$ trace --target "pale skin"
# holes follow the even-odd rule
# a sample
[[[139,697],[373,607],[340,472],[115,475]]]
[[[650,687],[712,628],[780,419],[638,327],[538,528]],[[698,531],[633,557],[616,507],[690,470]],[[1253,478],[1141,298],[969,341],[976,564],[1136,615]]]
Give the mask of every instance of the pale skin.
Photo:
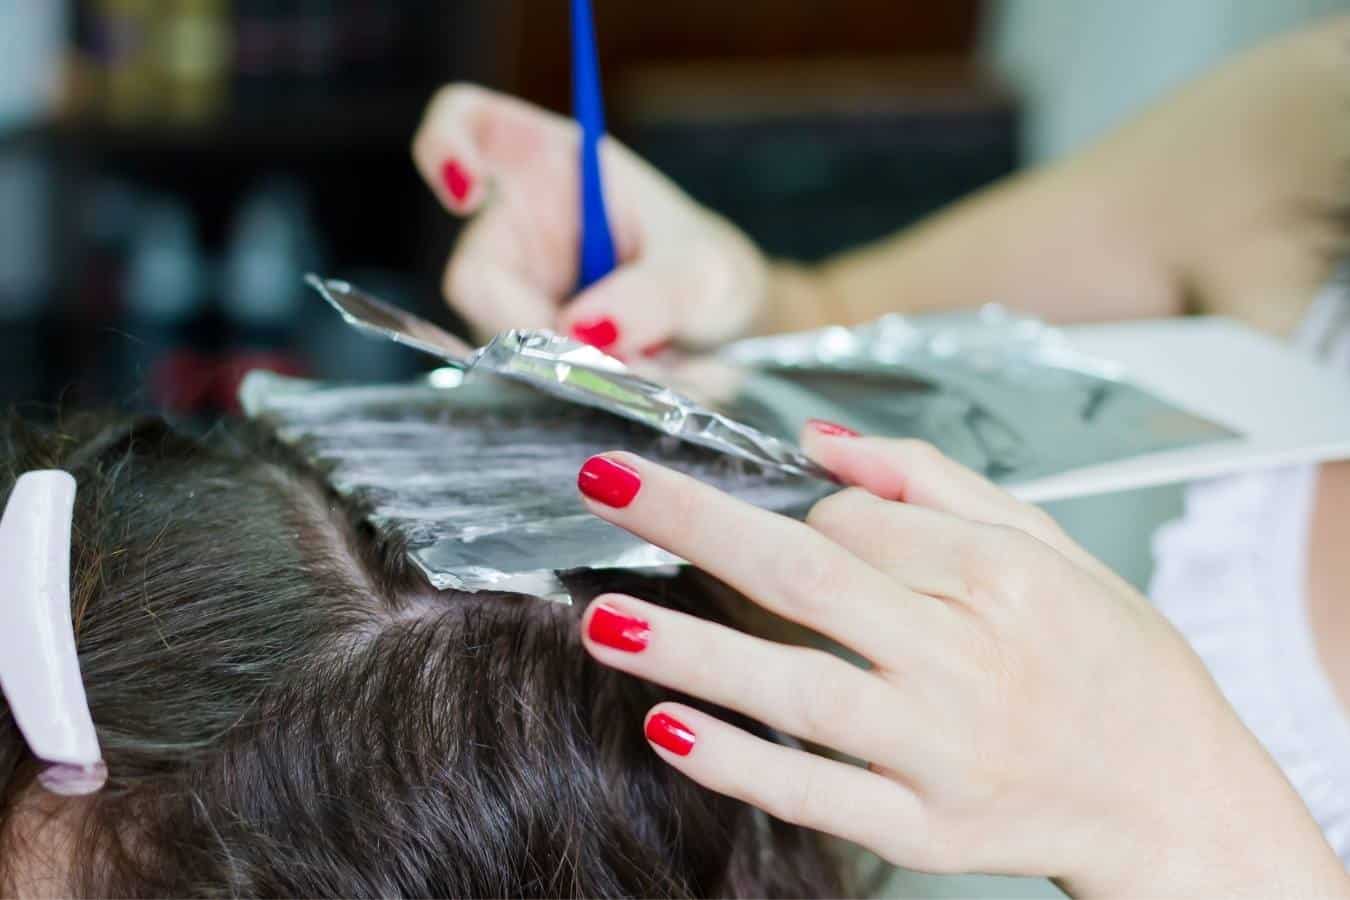
[[[657,750],[689,777],[781,816],[856,841],[899,864],[936,871],[990,871],[1053,876],[1074,895],[1345,895],[1345,874],[1295,795],[1219,695],[1197,659],[1143,599],[1034,511],[930,451],[910,445],[807,434],[806,448],[858,489],[826,502],[804,526],[758,512],[648,462],[618,454],[642,481],[637,497],[619,509],[590,501],[593,511],[723,577],[767,610],[838,640],[872,663],[871,671],[676,616],[632,597],[604,601],[650,622],[649,644],[638,652],[587,643],[600,661],[745,712],[785,731],[870,762],[867,770],[763,743],[686,707],[670,711],[697,736],[688,756]],[[665,345],[695,349],[747,334],[865,321],[881,314],[967,308],[992,300],[1059,322],[1202,313],[1235,316],[1272,333],[1287,335],[1350,246],[1350,18],[1340,17],[1240,56],[1075,157],[1004,181],[889,239],[810,267],[768,261],[744,235],[613,140],[602,151],[622,267],[576,297],[576,129],[564,119],[474,86],[449,86],[433,101],[413,146],[417,165],[452,213],[472,217],[446,270],[446,297],[482,333],[537,325],[586,335],[608,321],[606,350],[633,359]],[[1320,651],[1343,699],[1350,697],[1350,614],[1341,600],[1350,581],[1350,465],[1322,468],[1309,559],[1308,604]],[[447,182],[444,166],[452,160],[466,178]]]
[[[866,768],[765,741],[685,704],[661,703],[647,717],[673,717],[685,738],[677,753],[655,740],[656,752],[691,779],[783,818],[855,842],[897,865],[931,871],[1048,875],[1074,896],[1350,896],[1350,881],[1296,794],[1221,696],[1197,656],[1142,596],[1066,536],[1051,519],[921,443],[830,435],[809,428],[801,440],[808,453],[854,487],[819,502],[803,524],[769,513],[654,463],[621,451],[603,455],[626,470],[631,495],[621,499],[582,484],[590,511],[704,568],[771,613],[832,638],[868,661],[865,669],[824,651],[779,644],[619,594],[596,598],[582,624],[587,648],[600,662],[751,716],[789,734],[870,763]],[[597,616],[631,619],[625,641],[594,625]]]

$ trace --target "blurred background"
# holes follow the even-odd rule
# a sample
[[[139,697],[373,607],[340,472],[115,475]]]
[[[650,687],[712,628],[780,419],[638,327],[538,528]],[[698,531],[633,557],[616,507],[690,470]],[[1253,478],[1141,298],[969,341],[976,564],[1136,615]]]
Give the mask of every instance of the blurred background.
[[[344,277],[445,322],[451,317],[437,297],[440,272],[456,229],[419,182],[407,151],[424,102],[445,81],[469,78],[564,112],[568,105],[567,0],[0,0],[0,401],[25,403],[119,404],[203,417],[231,408],[238,376],[253,366],[341,379],[397,379],[424,367],[416,355],[356,338],[301,288],[300,275],[311,268]],[[1067,3],[1059,0],[687,0],[680,5],[594,0],[612,130],[700,199],[730,216],[772,253],[809,260],[886,233],[1018,167],[1068,152],[1167,88],[1234,49],[1339,5],[1335,0],[1152,0]]]

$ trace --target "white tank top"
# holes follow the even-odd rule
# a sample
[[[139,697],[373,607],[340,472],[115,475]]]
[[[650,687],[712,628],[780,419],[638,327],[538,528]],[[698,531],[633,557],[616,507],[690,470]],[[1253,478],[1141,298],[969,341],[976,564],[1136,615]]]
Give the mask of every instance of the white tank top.
[[[1265,471],[1199,483],[1187,488],[1184,517],[1160,529],[1154,541],[1156,568],[1150,592],[1157,607],[1186,635],[1239,715],[1280,765],[1313,814],[1334,850],[1350,866],[1350,716],[1340,702],[1318,657],[1306,611],[1305,590],[1308,540],[1318,469],[1312,465]],[[1350,273],[1348,269],[1316,299],[1296,338],[1297,343],[1350,376]]]

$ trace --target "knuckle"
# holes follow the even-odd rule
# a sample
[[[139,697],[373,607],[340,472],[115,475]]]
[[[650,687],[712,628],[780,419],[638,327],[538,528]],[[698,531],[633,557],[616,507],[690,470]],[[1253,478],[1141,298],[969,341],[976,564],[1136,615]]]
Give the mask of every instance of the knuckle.
[[[461,105],[482,98],[486,93],[484,89],[473,83],[462,81],[454,81],[441,86],[433,96],[429,108],[434,112],[450,116]]]
[[[414,155],[434,151],[446,137],[470,128],[470,122],[466,115],[473,107],[490,96],[491,92],[478,85],[466,82],[451,82],[438,88],[428,103],[413,139]]]
[[[998,522],[983,524],[980,528],[986,552],[996,561],[1004,562],[1010,561],[1015,557],[1026,552],[1028,546],[1033,546],[1036,542],[1025,530],[1012,523]]]
[[[908,438],[897,441],[897,450],[900,455],[916,467],[927,468],[933,468],[944,464],[947,458],[934,444],[918,439]]]
[[[1022,595],[1044,583],[1044,572],[1056,561],[1050,557],[1056,556],[1044,541],[1019,528],[1004,528],[1002,532],[1002,553],[999,560],[1006,572],[1008,589]]]
[[[862,505],[866,503],[869,496],[862,488],[850,487],[822,499],[812,506],[805,519],[806,523],[815,530],[827,535],[841,533],[856,521]]]
[[[437,134],[444,130],[452,116],[461,86],[455,83],[449,83],[438,88],[426,105],[422,118],[414,138],[414,147],[423,146]]]
[[[782,611],[799,620],[813,620],[819,615],[827,613],[832,599],[842,587],[843,580],[836,561],[828,554],[816,552],[809,548],[803,548],[798,551],[785,554],[773,570],[771,599]]]
[[[1002,603],[1017,598],[1027,586],[1029,573],[1035,570],[1040,542],[1015,526],[1004,524],[978,525],[968,540],[964,541],[959,550],[960,575],[969,593],[978,596],[994,595]]]
[[[1047,512],[1042,508],[1028,504],[1019,503],[1017,512],[1012,523],[1015,527],[1029,535],[1047,540],[1051,540],[1061,537],[1063,533],[1057,521]]]
[[[666,514],[662,518],[665,522],[665,529],[672,535],[690,535],[706,529],[708,523],[714,521],[709,515],[710,510],[701,485],[695,485],[694,489],[665,491],[661,500],[666,509]]]
[[[799,778],[791,780],[785,787],[785,794],[775,815],[794,825],[809,827],[823,822],[828,811],[831,807],[830,798],[823,796],[822,776],[825,760],[815,756],[806,756]]]
[[[799,736],[820,743],[833,743],[853,722],[847,665],[823,651],[805,650],[795,670],[799,674],[794,678],[788,703],[791,709],[792,731]]]
[[[1024,529],[1015,524],[1005,523],[998,523],[985,526],[991,536],[990,546],[996,561],[1010,563],[1025,559],[1029,555],[1033,555],[1042,543]]]

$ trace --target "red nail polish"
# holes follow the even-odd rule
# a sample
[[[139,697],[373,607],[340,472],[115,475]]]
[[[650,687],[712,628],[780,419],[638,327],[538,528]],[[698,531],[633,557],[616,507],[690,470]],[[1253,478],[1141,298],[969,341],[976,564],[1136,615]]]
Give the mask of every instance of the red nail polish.
[[[670,348],[670,341],[661,341],[643,348],[640,352],[643,357],[650,358],[658,356]]]
[[[679,756],[687,756],[692,750],[696,740],[695,734],[686,726],[675,718],[664,713],[657,713],[648,719],[645,728],[645,734],[648,740],[660,747]]]
[[[807,420],[807,425],[816,431],[827,436],[846,437],[860,437],[860,433],[849,428],[829,421],[815,418],[812,418]]]
[[[625,508],[637,494],[641,486],[640,476],[633,469],[602,456],[593,456],[585,462],[578,473],[578,488],[587,497],[614,508]]]
[[[442,166],[442,178],[447,190],[454,201],[458,204],[462,204],[468,196],[472,186],[472,179],[463,167],[456,160],[450,159]]]
[[[593,610],[588,626],[588,636],[594,641],[605,646],[628,652],[640,652],[648,645],[650,630],[649,622],[623,613],[607,604],[598,604]]]
[[[578,322],[573,325],[571,331],[572,336],[577,340],[603,350],[617,342],[619,335],[618,328],[612,319],[606,317],[587,322]]]

